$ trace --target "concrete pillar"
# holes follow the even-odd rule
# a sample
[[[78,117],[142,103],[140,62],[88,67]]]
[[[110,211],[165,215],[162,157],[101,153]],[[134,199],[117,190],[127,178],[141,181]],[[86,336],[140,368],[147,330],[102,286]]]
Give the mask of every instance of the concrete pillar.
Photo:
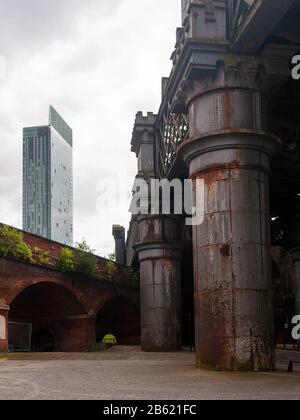
[[[164,351],[176,351],[181,350],[182,346],[181,319],[181,286],[180,263],[180,249],[177,240],[177,226],[176,219],[171,216],[140,216],[139,221],[139,229],[140,241],[135,250],[139,253],[140,267],[141,297],[141,313],[142,347],[143,351],[155,352]]]
[[[116,263],[123,265],[126,265],[126,255],[125,234],[125,229],[123,226],[115,225],[113,227],[113,234],[115,241],[115,253]]]
[[[7,353],[8,351],[9,344],[8,339],[8,319],[9,307],[5,304],[1,302],[0,303],[0,353]]]
[[[189,168],[191,178],[195,184],[197,179],[205,180],[205,214],[203,224],[194,227],[193,236],[196,330],[196,355],[197,367],[224,370],[272,370],[275,366],[273,349],[274,345],[273,306],[271,275],[271,253],[269,199],[269,180],[271,159],[280,143],[278,139],[265,132],[264,99],[258,90],[248,87],[243,88],[243,82],[237,80],[238,70],[231,79],[226,71],[217,80],[219,85],[217,89],[203,84],[201,92],[191,91],[188,106],[190,125],[190,139],[182,145],[181,153]]]

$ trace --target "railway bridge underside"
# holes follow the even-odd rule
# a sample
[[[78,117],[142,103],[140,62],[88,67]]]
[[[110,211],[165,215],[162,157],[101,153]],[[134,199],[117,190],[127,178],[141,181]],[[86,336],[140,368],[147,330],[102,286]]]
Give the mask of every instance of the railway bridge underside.
[[[300,83],[291,78],[291,59],[300,49],[300,1],[240,0],[182,0],[182,27],[177,30],[176,46],[172,56],[173,67],[169,78],[162,79],[162,101],[158,114],[136,115],[131,148],[138,158],[138,177],[149,182],[153,179],[191,179],[195,191],[198,180],[204,180],[205,190],[204,222],[193,227],[185,226],[185,216],[156,214],[133,216],[127,241],[127,263],[141,267],[142,346],[145,351],[179,350],[183,343],[195,341],[197,367],[225,370],[273,370],[275,366],[274,344],[284,336],[282,329],[292,315],[300,314],[300,124]]]

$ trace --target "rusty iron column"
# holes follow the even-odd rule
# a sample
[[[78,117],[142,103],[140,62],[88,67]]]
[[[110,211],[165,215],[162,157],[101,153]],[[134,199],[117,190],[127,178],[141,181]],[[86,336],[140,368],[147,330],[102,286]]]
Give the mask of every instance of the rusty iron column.
[[[259,68],[237,56],[236,64],[231,60],[230,67],[224,62],[219,61],[216,65],[215,72],[198,83],[193,82],[187,87],[185,96],[190,123],[190,138],[181,146],[181,153],[188,166],[193,185],[198,178],[205,181],[205,212],[203,224],[194,227],[193,236],[196,323],[196,358],[198,367],[225,370],[274,370],[274,339],[273,300],[271,278],[271,256],[269,190],[270,162],[281,142],[267,131],[266,103],[258,88]]]
[[[9,307],[5,303],[0,300],[0,353],[7,353],[8,351],[9,344],[8,335],[8,319]]]
[[[141,307],[141,324],[142,346],[143,351],[176,351],[182,348],[181,320],[181,281],[180,250],[178,238],[178,225],[177,220],[174,216],[145,214],[137,216],[138,230],[138,239],[134,248],[140,263]],[[151,113],[145,116],[139,111],[136,116],[132,139],[132,151],[136,153],[138,161],[138,171],[137,178],[144,179],[150,188],[151,180],[155,178],[154,157],[154,128],[157,116]]]
[[[178,239],[178,228],[176,219],[171,216],[152,216],[140,216],[139,221],[139,227],[140,243],[136,245],[136,250],[139,254],[140,267],[141,301],[142,350],[151,352],[176,351],[181,350],[182,346],[181,303],[181,276],[180,259],[181,255]]]

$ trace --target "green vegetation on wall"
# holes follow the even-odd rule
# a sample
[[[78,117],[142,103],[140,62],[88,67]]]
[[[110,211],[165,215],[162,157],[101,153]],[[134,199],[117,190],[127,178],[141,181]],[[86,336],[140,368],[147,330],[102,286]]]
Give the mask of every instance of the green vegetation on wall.
[[[8,257],[12,257],[32,262],[33,260],[33,254],[31,248],[25,243],[23,233],[5,225],[0,228],[0,253],[4,256]]]
[[[62,271],[67,272],[75,271],[84,275],[91,277],[95,277],[99,275],[99,271],[97,261],[97,257],[93,254],[93,250],[89,246],[85,240],[80,243],[76,243],[77,249],[72,251],[70,248],[63,248],[60,255],[58,263],[59,266]]]
[[[77,243],[76,246],[77,248],[75,252],[76,264],[76,271],[82,274],[93,277],[99,275],[99,270],[97,262],[97,257],[93,254],[94,252],[87,243],[84,238],[81,243]]]
[[[70,272],[75,270],[76,266],[76,258],[74,253],[71,249],[67,248],[63,248],[61,251],[61,253],[58,262],[59,268],[64,272]]]
[[[33,258],[34,262],[40,265],[51,265],[51,260],[49,252],[45,251],[42,250],[36,247],[33,250]]]
[[[106,262],[106,270],[100,272],[98,265],[98,259],[94,254],[94,252],[84,239],[79,243],[76,244],[76,249],[72,249],[67,247],[62,248],[60,255],[56,262],[49,252],[42,250],[37,247],[31,249],[29,245],[25,242],[23,232],[10,227],[6,225],[0,226],[0,255],[7,257],[11,257],[36,264],[57,267],[64,272],[77,272],[89,277],[94,277],[100,279],[114,281],[121,281],[125,280],[132,281],[138,281],[140,274],[131,268],[126,269],[121,273],[114,259],[114,255],[109,256],[111,259]]]

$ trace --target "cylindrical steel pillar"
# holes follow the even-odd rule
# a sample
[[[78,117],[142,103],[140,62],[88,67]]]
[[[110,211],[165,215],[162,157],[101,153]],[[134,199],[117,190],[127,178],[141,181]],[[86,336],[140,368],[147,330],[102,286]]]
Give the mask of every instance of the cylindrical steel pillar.
[[[191,101],[189,105],[190,129],[190,139],[182,145],[182,154],[189,167],[191,179],[195,185],[197,178],[205,181],[205,208],[204,223],[194,227],[193,237],[196,326],[196,353],[197,367],[225,370],[271,370],[275,368],[274,349],[273,304],[271,278],[271,255],[269,197],[269,179],[271,158],[280,144],[279,140],[263,131],[263,99],[258,91],[238,88],[225,88],[202,94]]]
[[[177,224],[176,219],[171,216],[141,216],[139,220],[139,225],[140,243],[135,247],[139,254],[140,266],[141,298],[141,318],[142,340],[142,350],[152,352],[181,350],[182,345],[181,310],[181,296],[180,251],[177,240]]]

